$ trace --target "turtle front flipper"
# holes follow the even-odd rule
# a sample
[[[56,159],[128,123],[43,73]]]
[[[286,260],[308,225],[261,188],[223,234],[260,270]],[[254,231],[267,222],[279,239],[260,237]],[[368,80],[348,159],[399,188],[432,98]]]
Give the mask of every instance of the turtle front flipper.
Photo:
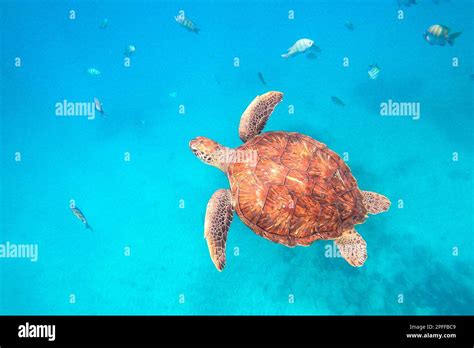
[[[216,267],[221,272],[225,266],[226,260],[226,243],[228,231],[233,218],[233,213],[231,193],[230,190],[220,189],[214,193],[208,203],[206,213],[204,232],[204,236],[207,242],[211,258]]]
[[[245,142],[250,139],[261,133],[267,121],[277,104],[280,103],[283,97],[283,93],[275,91],[271,91],[256,97],[250,104],[244,112],[241,117],[239,129],[239,135],[242,141]]]
[[[341,254],[349,264],[355,267],[359,267],[363,265],[367,258],[366,241],[360,236],[355,229],[351,229],[344,232],[341,237],[337,238],[335,242]]]
[[[390,200],[384,196],[380,194],[374,192],[366,191],[361,191],[363,198],[363,203],[368,213],[373,214],[378,214],[384,212],[388,210],[391,204]]]

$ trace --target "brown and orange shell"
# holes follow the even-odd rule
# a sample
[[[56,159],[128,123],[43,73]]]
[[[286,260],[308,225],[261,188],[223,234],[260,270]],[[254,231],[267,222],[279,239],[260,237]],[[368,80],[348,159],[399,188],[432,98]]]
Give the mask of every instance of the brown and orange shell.
[[[243,153],[253,153],[255,161],[242,161],[230,164],[227,172],[231,187],[234,209],[244,223],[256,233],[272,241],[289,246],[308,245],[319,239],[334,239],[340,236],[344,231],[365,220],[367,212],[364,206],[361,192],[349,168],[341,158],[324,144],[302,134],[285,132],[267,132],[251,139],[237,149]]]

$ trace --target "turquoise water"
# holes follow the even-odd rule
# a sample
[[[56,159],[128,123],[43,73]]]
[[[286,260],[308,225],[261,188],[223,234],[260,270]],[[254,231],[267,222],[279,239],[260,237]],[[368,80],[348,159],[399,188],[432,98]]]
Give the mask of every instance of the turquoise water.
[[[397,1],[206,1],[109,2],[73,1],[63,2],[1,1],[1,158],[0,243],[38,244],[38,259],[0,258],[0,314],[391,314],[474,314],[473,257],[473,83],[473,1],[455,0],[436,3],[426,0],[415,6],[403,7],[404,20],[397,19]],[[287,248],[258,237],[235,216],[227,243],[227,266],[221,274],[213,267],[203,235],[203,222],[207,201],[215,190],[230,187],[223,173],[198,161],[188,148],[188,141],[198,135],[207,136],[229,147],[239,147],[238,126],[241,113],[255,96],[272,89],[286,94],[265,129],[301,132],[323,142],[339,154],[348,153],[348,163],[361,188],[382,193],[393,201],[389,212],[371,217],[357,229],[367,242],[369,257],[363,268],[352,268],[340,257],[326,257],[328,241],[318,241],[309,247]],[[107,118],[56,117],[55,105],[65,99],[72,102],[92,102],[94,97],[101,99]],[[442,24],[462,33],[453,46],[430,46],[421,36],[432,24]],[[380,116],[380,104],[389,100],[420,103],[421,118]],[[321,50],[313,60],[303,54],[287,60],[280,57],[297,39],[311,38]],[[181,28],[173,18],[181,8],[201,29],[198,35]],[[68,208],[72,198],[95,230],[87,230]],[[136,47],[129,67],[124,67],[124,50],[129,44]],[[376,62],[381,70],[377,80],[368,79],[368,66]],[[346,103],[343,108],[331,102],[334,95]],[[102,73],[91,77],[86,71],[93,66]],[[343,24],[351,20],[356,28],[351,32]],[[109,26],[102,30],[99,25],[107,17]],[[288,10],[294,10],[295,20],[288,20]],[[266,78],[266,87],[258,78],[258,71]],[[343,57],[349,57],[349,67],[343,67]],[[15,67],[15,57],[21,58],[21,67]],[[452,67],[453,56],[458,58],[459,66]],[[238,57],[241,66],[235,67],[233,58]],[[68,18],[74,9],[75,19]]]

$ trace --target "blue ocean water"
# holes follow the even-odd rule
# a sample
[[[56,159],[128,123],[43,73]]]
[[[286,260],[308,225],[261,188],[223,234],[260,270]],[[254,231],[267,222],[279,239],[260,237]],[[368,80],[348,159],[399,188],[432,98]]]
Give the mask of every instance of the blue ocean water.
[[[100,1],[1,1],[0,244],[38,244],[38,259],[0,258],[0,314],[314,314],[331,315],[474,314],[473,229],[473,2],[468,0],[424,1],[406,8],[395,1]],[[239,147],[238,127],[240,115],[255,96],[270,90],[283,91],[285,100],[276,108],[265,129],[301,132],[323,142],[340,154],[347,153],[350,168],[362,189],[380,192],[393,201],[389,212],[371,217],[357,229],[367,242],[369,257],[363,268],[352,268],[341,257],[330,257],[331,241],[319,241],[308,247],[287,248],[258,237],[235,216],[227,243],[227,266],[221,274],[215,270],[202,234],[206,203],[214,191],[230,185],[221,171],[199,162],[188,148],[189,140],[201,134],[230,147]],[[56,102],[92,102],[95,96],[101,100],[107,118],[57,117],[55,111]],[[431,46],[421,36],[432,24],[442,24],[462,33],[452,46]],[[380,103],[389,101],[420,103],[420,118],[380,116]],[[311,38],[321,50],[313,60],[302,54],[287,60],[280,57],[298,38]],[[179,26],[173,18],[181,9],[201,28],[198,35]],[[71,199],[83,211],[94,231],[86,230],[69,208]],[[128,67],[124,67],[124,51],[129,44],[137,47]],[[368,79],[368,65],[377,63],[381,72],[376,80]],[[334,95],[346,103],[343,108],[331,102]],[[102,73],[96,77],[86,73],[92,66]],[[355,24],[353,32],[344,27],[347,20]],[[262,85],[257,73],[263,74],[268,85]],[[343,66],[343,58],[348,57],[350,66]],[[99,28],[106,17],[107,28]]]

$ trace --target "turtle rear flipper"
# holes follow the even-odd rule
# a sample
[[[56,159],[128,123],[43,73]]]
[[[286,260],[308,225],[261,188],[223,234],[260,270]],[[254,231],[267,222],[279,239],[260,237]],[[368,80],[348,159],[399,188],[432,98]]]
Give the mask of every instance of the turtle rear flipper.
[[[366,242],[355,229],[353,229],[344,232],[342,236],[336,239],[335,242],[341,254],[349,264],[355,267],[359,267],[363,265],[367,258]]]
[[[274,91],[270,91],[262,95],[258,96],[252,101],[244,112],[241,117],[239,129],[239,135],[242,141],[245,142],[250,139],[261,133],[267,121],[278,103],[280,103],[283,97],[283,93]]]
[[[384,212],[388,210],[391,204],[390,200],[384,196],[380,194],[374,192],[366,191],[361,191],[363,198],[363,203],[369,214],[378,214]]]
[[[214,193],[208,203],[206,212],[204,237],[207,241],[208,246],[211,258],[216,267],[221,272],[225,266],[226,260],[226,243],[228,231],[233,218],[232,200],[230,190],[221,189]]]

